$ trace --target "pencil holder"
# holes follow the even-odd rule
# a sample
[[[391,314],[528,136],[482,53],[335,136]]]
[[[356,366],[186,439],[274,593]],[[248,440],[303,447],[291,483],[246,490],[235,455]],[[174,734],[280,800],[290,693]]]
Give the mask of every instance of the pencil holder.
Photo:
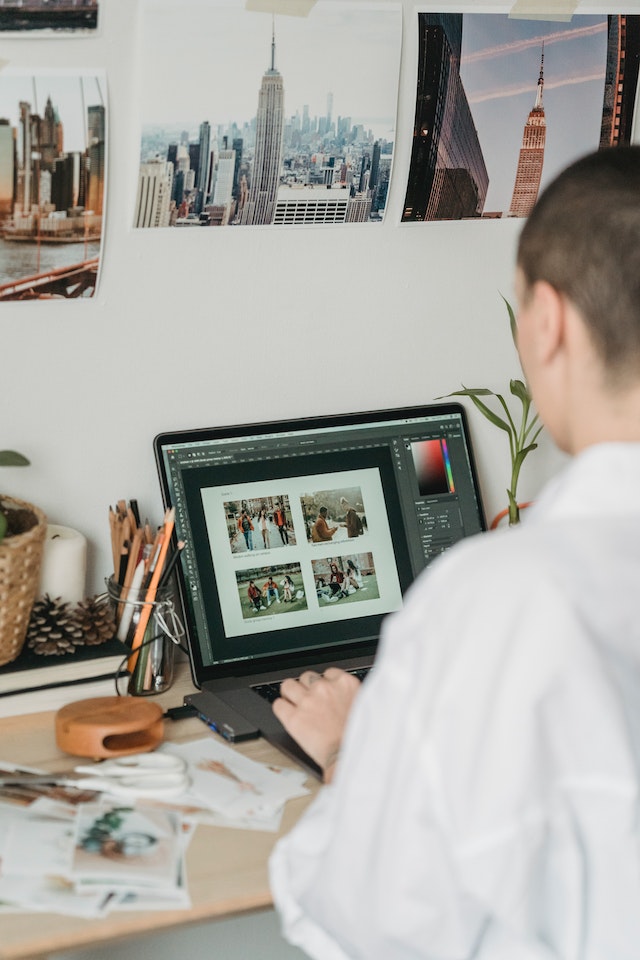
[[[173,590],[170,586],[159,590],[153,600],[135,590],[126,591],[112,576],[107,579],[107,590],[114,609],[118,638],[131,648],[131,655],[128,662],[130,676],[127,693],[134,696],[147,696],[161,693],[170,687],[173,680],[175,649],[185,632],[175,607]]]

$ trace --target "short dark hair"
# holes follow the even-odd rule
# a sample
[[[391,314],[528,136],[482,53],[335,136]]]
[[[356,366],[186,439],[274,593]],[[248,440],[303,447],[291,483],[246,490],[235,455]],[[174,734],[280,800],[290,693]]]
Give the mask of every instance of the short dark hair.
[[[520,234],[517,261],[529,290],[538,280],[545,280],[571,301],[581,314],[604,365],[619,376],[640,372],[640,145],[605,148],[583,157],[565,169],[542,193]]]

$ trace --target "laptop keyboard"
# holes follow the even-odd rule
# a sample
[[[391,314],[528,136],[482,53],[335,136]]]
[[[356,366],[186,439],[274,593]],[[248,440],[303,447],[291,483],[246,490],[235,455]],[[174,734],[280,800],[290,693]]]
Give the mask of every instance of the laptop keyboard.
[[[252,686],[252,689],[266,700],[272,703],[280,696],[280,687],[281,681],[274,681],[267,683],[259,684]],[[364,667],[362,668],[355,668],[347,671],[358,678],[362,682],[365,678],[372,667]]]

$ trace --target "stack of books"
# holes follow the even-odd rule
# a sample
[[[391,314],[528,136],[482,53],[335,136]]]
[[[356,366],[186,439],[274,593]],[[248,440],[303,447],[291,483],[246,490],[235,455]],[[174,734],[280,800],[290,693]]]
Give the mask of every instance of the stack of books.
[[[126,662],[131,650],[115,638],[98,645],[78,646],[72,654],[60,656],[43,656],[26,647],[16,660],[0,668],[0,718],[28,713],[56,710],[70,702],[91,697],[112,696],[118,692],[126,693],[129,675]]]

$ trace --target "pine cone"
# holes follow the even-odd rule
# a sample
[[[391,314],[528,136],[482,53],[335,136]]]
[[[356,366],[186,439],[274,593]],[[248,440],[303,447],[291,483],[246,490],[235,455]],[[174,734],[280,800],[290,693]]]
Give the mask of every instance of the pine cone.
[[[116,631],[114,613],[111,604],[103,599],[92,597],[79,602],[75,610],[75,621],[82,634],[82,642],[88,645],[99,645],[113,638]]]
[[[81,628],[77,624],[74,613],[67,602],[62,602],[60,598],[51,599],[47,593],[43,598],[36,601],[33,607],[27,631],[26,644],[37,654],[59,656],[73,653],[77,646],[82,645],[84,641]]]

